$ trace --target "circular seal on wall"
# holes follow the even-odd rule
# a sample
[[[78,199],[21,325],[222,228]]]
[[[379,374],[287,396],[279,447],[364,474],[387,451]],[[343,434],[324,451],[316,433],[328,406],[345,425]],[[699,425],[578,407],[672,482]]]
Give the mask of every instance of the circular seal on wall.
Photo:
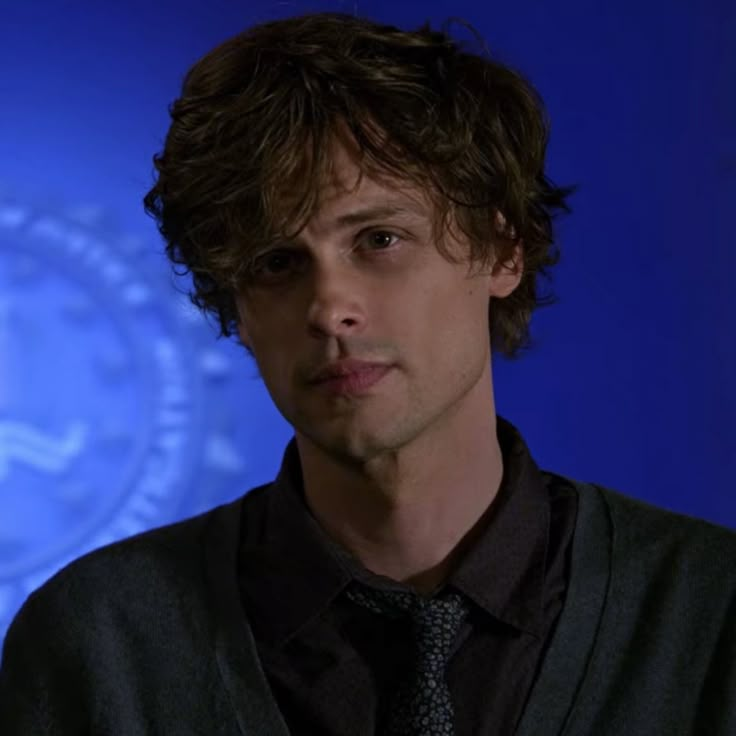
[[[214,426],[209,409],[229,379],[230,366],[225,351],[212,345],[214,337],[188,299],[177,293],[164,276],[163,262],[144,263],[148,255],[139,242],[114,236],[102,226],[68,215],[37,211],[23,204],[0,199],[0,496],[4,513],[0,514],[0,633],[26,595],[63,565],[93,548],[203,510],[221,499],[211,497],[216,484],[205,479],[213,470],[229,480],[231,488],[246,467],[223,429],[227,422]]]

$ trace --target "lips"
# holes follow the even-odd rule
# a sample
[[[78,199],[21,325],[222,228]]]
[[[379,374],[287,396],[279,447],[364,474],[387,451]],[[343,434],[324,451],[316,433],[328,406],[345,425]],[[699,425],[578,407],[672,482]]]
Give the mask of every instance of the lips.
[[[347,359],[327,365],[317,373],[313,383],[319,387],[332,393],[358,395],[366,392],[377,383],[391,370],[392,366],[380,363],[372,363],[351,359]]]

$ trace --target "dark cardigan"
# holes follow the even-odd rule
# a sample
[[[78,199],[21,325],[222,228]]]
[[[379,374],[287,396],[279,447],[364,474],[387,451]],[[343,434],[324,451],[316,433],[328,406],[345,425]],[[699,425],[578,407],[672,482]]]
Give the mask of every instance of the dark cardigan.
[[[191,519],[121,541],[74,561],[30,597],[7,633],[0,676],[0,735],[5,736],[154,736],[287,736],[288,732],[263,674],[237,588],[236,565],[241,509],[248,496]],[[579,491],[579,507],[566,603],[517,732],[520,736],[619,736],[736,735],[736,534],[711,524],[660,510],[601,487],[569,480]]]

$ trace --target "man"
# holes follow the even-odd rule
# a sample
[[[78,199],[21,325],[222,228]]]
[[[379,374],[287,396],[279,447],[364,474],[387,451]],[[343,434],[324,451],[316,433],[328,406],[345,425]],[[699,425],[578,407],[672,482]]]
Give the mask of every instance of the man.
[[[223,336],[235,333],[255,359],[268,391],[295,431],[277,480],[207,514],[100,549],[72,564],[31,596],[8,633],[0,684],[2,734],[356,734],[736,734],[735,539],[727,530],[646,506],[611,491],[538,469],[516,428],[495,413],[491,352],[514,355],[527,343],[530,314],[538,304],[536,278],[556,261],[551,223],[570,191],[553,186],[543,173],[546,132],[541,104],[532,88],[514,72],[426,28],[411,33],[340,14],[317,14],[253,27],[209,53],[187,75],[146,206],[157,218],[171,261],[192,271],[194,303],[218,316]]]

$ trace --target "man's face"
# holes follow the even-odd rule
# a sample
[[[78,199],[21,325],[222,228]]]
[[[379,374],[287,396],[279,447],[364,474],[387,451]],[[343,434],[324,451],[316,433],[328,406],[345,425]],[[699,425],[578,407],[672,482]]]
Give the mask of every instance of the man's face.
[[[320,208],[294,240],[257,255],[257,269],[238,297],[241,339],[252,351],[266,386],[277,407],[296,432],[332,456],[364,462],[381,453],[399,449],[424,434],[441,428],[469,402],[483,381],[490,381],[490,353],[488,329],[488,297],[508,295],[518,283],[521,273],[469,272],[467,262],[451,263],[436,250],[432,228],[433,206],[422,192],[407,183],[364,175],[358,184],[359,168],[343,146],[334,146],[334,178],[322,193]],[[315,375],[325,368],[345,373],[356,368],[347,359],[378,363],[380,367],[327,381],[314,382]],[[464,254],[468,244],[447,236],[451,251]]]

